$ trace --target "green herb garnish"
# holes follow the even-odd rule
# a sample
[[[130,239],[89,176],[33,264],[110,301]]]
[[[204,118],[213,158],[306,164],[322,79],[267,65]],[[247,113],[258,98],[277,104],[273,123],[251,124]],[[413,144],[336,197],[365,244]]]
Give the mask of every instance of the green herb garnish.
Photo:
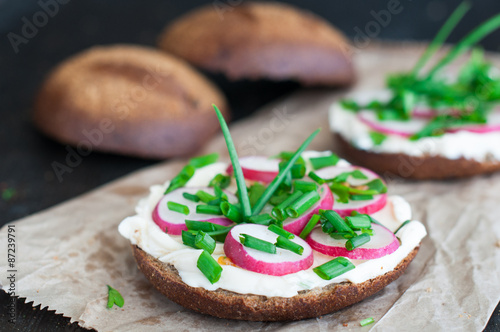
[[[415,65],[409,72],[390,75],[387,79],[386,85],[393,95],[388,101],[381,101],[375,100],[363,105],[351,100],[341,101],[342,106],[346,109],[356,112],[362,110],[370,110],[376,113],[379,120],[389,120],[406,121],[410,119],[415,108],[422,105],[433,110],[433,114],[424,128],[410,137],[410,140],[417,140],[426,137],[443,135],[449,129],[472,124],[483,124],[487,122],[487,115],[500,100],[500,75],[493,75],[495,68],[485,60],[481,51],[473,50],[469,62],[461,68],[455,81],[438,76],[444,68],[459,56],[470,49],[481,40],[495,30],[500,27],[500,13],[491,18],[474,29],[463,38],[426,73],[422,73],[426,63],[441,47],[446,39],[468,10],[470,6],[465,1],[455,10],[439,31]],[[375,131],[369,133],[374,145],[380,145],[386,138],[384,134]]]
[[[220,123],[221,129],[223,133],[225,139],[232,165],[234,174],[235,175],[238,191],[239,200],[242,206],[243,215],[245,219],[249,218],[252,214],[252,209],[250,203],[246,185],[242,170],[239,161],[237,153],[226,122],[220,111],[213,103],[213,107],[216,113]]]
[[[167,204],[168,209],[175,212],[181,213],[185,215],[189,215],[190,212],[188,206],[178,203],[172,201],[168,201]]]
[[[369,318],[364,319],[359,322],[360,324],[360,326],[364,326],[374,323],[375,321],[373,317],[369,317]]]
[[[252,211],[252,214],[255,215],[259,214],[267,202],[269,200],[290,170],[295,163],[299,158],[301,154],[318,133],[319,133],[320,129],[315,130],[302,144],[288,161],[286,165],[278,174],[272,182],[268,186],[265,191],[256,203]]]
[[[334,259],[317,267],[313,268],[313,271],[321,278],[326,280],[330,280],[355,268],[355,265],[351,261],[344,257],[338,257]]]
[[[118,307],[122,308],[124,304],[124,300],[122,296],[117,290],[113,288],[109,285],[107,285],[108,291],[108,299],[107,306],[108,308],[112,308],[115,303]]]
[[[199,257],[197,261],[197,266],[200,271],[206,276],[209,281],[213,284],[219,280],[222,272],[222,268],[212,256],[209,252],[203,250]]]
[[[252,236],[247,234],[240,234],[240,243],[241,243],[246,247],[273,254],[276,254],[276,248],[275,244],[269,242]]]

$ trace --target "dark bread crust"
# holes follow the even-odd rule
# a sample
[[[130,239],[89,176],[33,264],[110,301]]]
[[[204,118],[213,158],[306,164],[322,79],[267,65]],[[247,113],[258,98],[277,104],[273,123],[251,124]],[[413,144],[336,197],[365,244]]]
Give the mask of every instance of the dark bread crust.
[[[346,159],[355,164],[366,167],[386,177],[390,178],[397,177],[422,180],[427,179],[436,179],[459,178],[472,176],[480,174],[489,173],[500,170],[500,161],[496,160],[489,160],[481,162],[471,159],[460,158],[458,159],[449,159],[444,157],[438,156],[415,157],[400,153],[396,154],[390,153],[378,153],[357,149],[349,143],[339,134],[333,134],[338,143],[339,151]]]
[[[197,9],[181,17],[166,27],[159,39],[159,48],[185,59],[195,65],[210,71],[225,73],[231,79],[249,79],[296,80],[306,85],[348,85],[354,81],[354,74],[349,43],[342,34],[326,21],[318,16],[289,5],[280,3],[249,2],[234,7],[218,9],[211,5]]]
[[[78,54],[64,61],[51,72],[41,87],[34,103],[34,123],[41,131],[62,143],[76,146],[86,150],[90,149],[156,159],[194,154],[219,129],[219,123],[210,104],[216,103],[228,119],[227,103],[221,92],[203,76],[182,60],[151,48],[136,46],[114,45],[103,47],[94,47]]]
[[[135,245],[131,245],[139,268],[154,286],[159,291],[171,300],[186,308],[205,314],[227,319],[231,319],[255,321],[280,321],[297,320],[316,317],[336,311],[360,301],[374,294],[399,277],[405,270],[417,253],[419,248],[415,248],[406,258],[397,265],[395,269],[383,275],[359,284],[353,284],[349,282],[325,286],[324,288],[304,291],[291,298],[277,297],[268,298],[258,295],[240,294],[219,289],[215,291],[209,291],[199,287],[195,288],[184,283],[173,265],[164,263],[156,259]]]

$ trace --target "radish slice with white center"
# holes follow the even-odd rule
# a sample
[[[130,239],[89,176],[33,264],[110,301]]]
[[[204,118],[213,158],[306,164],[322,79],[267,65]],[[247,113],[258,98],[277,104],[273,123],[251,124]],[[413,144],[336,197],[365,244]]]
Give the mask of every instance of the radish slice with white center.
[[[196,213],[196,205],[201,204],[189,200],[183,197],[182,193],[196,194],[200,189],[214,196],[214,189],[207,187],[184,187],[175,190],[163,196],[156,206],[152,214],[153,221],[164,231],[172,235],[180,235],[183,230],[187,230],[185,223],[186,219],[190,220],[203,221],[219,224],[225,226],[231,225],[232,221],[225,217],[206,214],[202,214]],[[185,215],[181,213],[169,210],[167,204],[170,201],[185,205],[189,208],[189,214]],[[228,197],[228,201],[232,203],[237,203],[237,197],[230,193],[225,192]]]
[[[423,129],[427,124],[429,122],[429,118],[423,117],[415,117],[411,118],[407,121],[387,120],[379,120],[375,112],[366,110],[357,113],[359,120],[374,130],[378,132],[390,135],[397,135],[405,137],[409,137]]]
[[[372,199],[366,200],[349,200],[348,203],[344,203],[337,201],[338,197],[333,192],[334,202],[333,210],[343,217],[350,216],[353,211],[363,214],[372,214],[382,209],[387,204],[387,194],[382,194],[374,195]],[[360,170],[363,174],[367,176],[367,179],[357,179],[349,177],[347,181],[351,186],[357,186],[362,185],[374,179],[380,178],[377,174],[368,169],[356,166],[342,167],[333,166],[331,167],[324,168],[314,172],[323,179],[330,179],[344,172],[351,172],[355,170]]]
[[[275,243],[278,235],[268,230],[267,226],[255,224],[241,224],[232,228],[226,238],[224,245],[225,256],[229,257],[234,264],[244,269],[258,273],[276,276],[286,275],[308,269],[313,263],[313,252],[308,243],[297,236],[290,240],[305,248],[301,256],[300,255],[288,250],[280,248],[276,248],[276,254],[273,254],[246,247],[240,242],[240,234],[247,234],[262,240]]]
[[[307,240],[312,249],[329,256],[341,256],[353,259],[367,260],[379,258],[392,253],[399,248],[399,241],[397,238],[391,231],[384,227],[376,224],[372,224],[373,236],[371,236],[370,241],[351,251],[348,251],[345,247],[346,239],[334,239],[329,235],[323,232],[320,226],[313,230],[308,237]],[[360,231],[356,231],[357,235],[361,233]]]
[[[284,221],[283,226],[284,229],[294,234],[299,235],[309,221],[313,214],[317,214],[319,211],[319,209],[329,210],[333,208],[334,202],[333,195],[327,184],[322,184],[319,189],[320,199],[314,206],[309,209],[302,215],[297,218],[288,218]]]
[[[273,158],[269,158],[264,156],[250,156],[246,157],[239,158],[240,165],[245,179],[254,181],[258,181],[266,183],[270,183],[279,173],[279,167],[280,159]],[[232,165],[230,164],[227,170],[228,175],[233,173]]]
[[[491,112],[487,117],[487,123],[483,124],[470,124],[448,129],[447,132],[452,132],[452,133],[460,131],[467,131],[477,133],[487,133],[491,132],[500,131],[500,110],[498,109]]]

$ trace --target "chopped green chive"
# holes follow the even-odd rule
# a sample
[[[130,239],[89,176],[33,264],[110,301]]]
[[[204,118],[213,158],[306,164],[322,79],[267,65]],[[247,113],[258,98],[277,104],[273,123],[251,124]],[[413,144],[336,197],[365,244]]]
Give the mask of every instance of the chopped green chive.
[[[365,184],[370,190],[374,190],[378,193],[385,193],[387,192],[387,188],[386,186],[381,179],[377,178],[376,178]]]
[[[249,220],[252,223],[264,225],[270,225],[273,220],[274,222],[274,220],[269,214],[265,213],[260,215],[250,217]]]
[[[243,220],[243,216],[240,211],[240,210],[237,206],[232,204],[228,202],[222,202],[220,205],[221,211],[222,209],[222,214],[228,218],[229,219],[236,223],[241,223]]]
[[[314,214],[310,219],[304,228],[301,232],[299,236],[303,239],[305,239],[310,233],[319,221],[320,219],[320,215]]]
[[[197,261],[197,266],[202,273],[206,276],[209,281],[213,284],[219,280],[222,272],[222,268],[212,256],[211,254],[204,250],[203,250],[199,257]]]
[[[338,213],[332,210],[325,210],[322,215],[326,218],[326,219],[334,228],[336,230],[339,232],[345,232],[353,234],[354,232],[346,223]]]
[[[197,205],[196,209],[196,213],[203,214],[218,215],[222,215],[222,211],[219,205]]]
[[[314,170],[316,170],[330,166],[333,166],[337,164],[340,159],[337,155],[333,154],[329,156],[310,158],[310,161]]]
[[[303,255],[304,248],[300,245],[280,235],[277,239],[276,243],[276,247],[288,250],[293,252],[299,255]]]
[[[345,220],[349,227],[355,230],[358,230],[362,228],[370,228],[371,226],[371,220],[368,216],[368,215],[363,214],[359,214],[355,216],[349,216],[345,217]]]
[[[296,218],[300,216],[305,212],[316,204],[320,200],[320,196],[317,191],[311,191],[306,193],[301,196],[285,209],[286,213],[292,218]]]
[[[122,296],[117,290],[113,288],[109,285],[107,285],[108,291],[108,299],[107,306],[108,308],[112,308],[114,304],[121,308],[124,304],[124,300]]]
[[[287,173],[295,163],[300,156],[302,152],[306,149],[309,144],[315,137],[319,133],[320,129],[317,129],[306,139],[289,160],[285,168],[279,172],[275,179],[268,186],[263,194],[256,203],[252,211],[252,214],[255,215],[259,214],[264,207],[267,202],[271,197],[284,179]]]
[[[213,187],[217,186],[223,189],[227,188],[230,185],[231,181],[231,177],[228,175],[218,174],[214,176],[214,177],[209,183],[208,187]]]
[[[318,187],[316,183],[307,181],[306,181],[297,180],[293,182],[293,187],[295,191],[300,191],[304,193],[311,191],[316,191]]]
[[[178,203],[172,201],[168,201],[167,204],[168,209],[175,212],[181,213],[185,215],[188,215],[190,212],[188,206]]]
[[[371,236],[373,236],[373,229],[369,228],[362,228],[361,231],[363,233],[365,233]]]
[[[369,134],[370,137],[373,142],[376,146],[380,145],[386,140],[387,136],[387,135],[384,134],[379,132],[373,131],[372,130]]]
[[[346,258],[344,257],[338,257],[334,259],[317,267],[313,268],[313,271],[321,278],[325,280],[330,280],[347,272],[355,268],[355,265]]]
[[[288,216],[285,211],[286,208],[296,200],[300,197],[301,197],[303,193],[299,191],[296,191],[282,202],[276,206],[272,209],[272,214],[275,218],[279,220],[283,220],[287,218]]]
[[[197,248],[203,249],[210,253],[211,255],[214,251],[216,246],[216,242],[211,236],[206,233],[202,231],[198,231],[195,237],[195,241],[194,242]]]
[[[369,318],[364,319],[360,321],[360,326],[363,326],[361,327],[374,323],[375,321],[373,317],[369,317]]]
[[[219,154],[217,153],[211,153],[213,154],[209,154],[189,159],[189,164],[196,168],[200,168],[216,162],[219,158]]]
[[[198,231],[200,230],[206,232],[211,232],[221,230],[227,230],[231,229],[228,227],[213,223],[204,221],[189,220],[185,220],[186,228],[187,226],[188,230]]]
[[[401,224],[394,232],[395,235],[400,229],[401,229],[409,223],[411,222],[411,220],[407,220]]]
[[[227,194],[222,190],[220,186],[216,185],[214,187],[214,193],[216,197],[226,201],[228,200]]]
[[[292,239],[296,236],[295,235],[274,224],[270,225],[267,229],[274,233],[287,239]]]
[[[369,200],[373,199],[373,195],[360,194],[356,194],[354,195],[349,195],[351,196],[349,198],[353,201]]]
[[[351,233],[347,232],[333,232],[329,234],[330,236],[331,237],[335,239],[350,239],[356,236]]]
[[[185,199],[195,202],[199,202],[200,200],[198,196],[188,193],[184,193],[182,194]]]
[[[196,195],[202,202],[207,203],[216,199],[217,197],[206,192],[201,190],[200,190],[196,192]]]
[[[250,186],[248,193],[249,193],[249,198],[252,208],[265,191],[266,187],[260,183],[257,182]]]
[[[287,199],[290,195],[289,193],[280,193],[279,195],[275,195],[270,198],[269,200],[269,204],[276,206],[280,204]]]
[[[438,32],[436,36],[429,45],[417,62],[411,73],[412,76],[416,76],[420,70],[430,58],[441,46],[448,37],[458,23],[469,9],[471,5],[465,1],[460,4],[446,21]]]
[[[312,171],[307,175],[312,179],[312,180],[321,185],[322,184],[324,184],[326,182],[325,179],[322,178]]]
[[[166,194],[174,190],[184,186],[191,178],[194,174],[195,173],[195,169],[196,168],[191,165],[186,165],[170,182],[170,183],[164,194]]]
[[[195,243],[196,238],[196,234],[188,231],[184,231],[184,230],[181,232],[181,236],[183,243],[184,244],[188,246],[193,248],[198,249]]]
[[[365,233],[362,233],[350,239],[346,242],[345,246],[348,251],[351,251],[359,247],[364,244],[368,243],[370,240],[370,235]]]
[[[242,170],[239,161],[237,153],[228,128],[226,123],[222,115],[217,106],[213,104],[213,107],[216,113],[219,120],[220,124],[226,143],[230,157],[238,189],[239,200],[242,205],[242,207],[244,218],[249,218],[252,214],[252,209],[250,203],[246,185]],[[259,211],[253,213],[254,215],[259,213],[262,208],[267,201],[266,199]]]
[[[247,234],[240,234],[240,242],[246,247],[255,249],[261,251],[273,254],[276,254],[276,246],[272,243],[257,238]]]
[[[303,178],[305,175],[306,169],[304,164],[301,164],[297,163],[293,165],[290,171],[291,177],[293,179]],[[288,161],[282,161],[283,162],[280,162],[279,166],[280,172],[286,166],[287,162]]]
[[[346,186],[342,185],[338,183],[332,183],[329,187],[332,192],[337,196],[337,201],[341,203],[348,203],[349,197],[350,197],[349,190],[350,188]]]
[[[331,182],[330,181],[339,183],[345,182],[347,181],[349,177],[351,177],[355,179],[367,179],[369,178],[358,169],[355,170],[350,172],[344,172],[336,176],[332,179],[331,180],[327,180],[327,182]]]

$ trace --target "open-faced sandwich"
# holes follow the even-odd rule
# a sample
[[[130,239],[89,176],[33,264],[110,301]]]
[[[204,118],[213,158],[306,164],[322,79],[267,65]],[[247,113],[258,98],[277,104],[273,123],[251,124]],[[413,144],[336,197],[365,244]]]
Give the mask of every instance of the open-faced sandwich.
[[[371,170],[349,164],[330,152],[304,151],[319,130],[315,131],[295,152],[283,152],[273,157],[254,156],[238,158],[223,117],[216,109],[228,147],[231,163],[217,162],[218,154],[211,154],[191,159],[178,175],[164,184],[152,186],[150,195],[140,201],[136,209],[137,215],[126,218],[119,226],[119,232],[130,241],[138,267],[157,289],[171,300],[189,309],[222,318],[259,321],[296,320],[324,315],[360,301],[377,292],[401,275],[416,254],[426,231],[420,222],[411,220],[411,207],[401,196],[387,196],[385,183]]]
[[[330,111],[330,124],[343,153],[352,162],[369,167],[381,174],[420,179],[436,179],[468,176],[500,170],[500,71],[485,60],[480,49],[472,51],[470,58],[455,76],[445,70],[448,64],[488,34],[500,26],[500,14],[494,17],[472,31],[461,41],[450,49],[447,54],[425,73],[422,69],[429,59],[440,46],[467,10],[469,5],[462,4],[451,16],[410,72],[396,74],[388,77],[386,90],[378,91],[357,92],[349,98],[333,105]]]

